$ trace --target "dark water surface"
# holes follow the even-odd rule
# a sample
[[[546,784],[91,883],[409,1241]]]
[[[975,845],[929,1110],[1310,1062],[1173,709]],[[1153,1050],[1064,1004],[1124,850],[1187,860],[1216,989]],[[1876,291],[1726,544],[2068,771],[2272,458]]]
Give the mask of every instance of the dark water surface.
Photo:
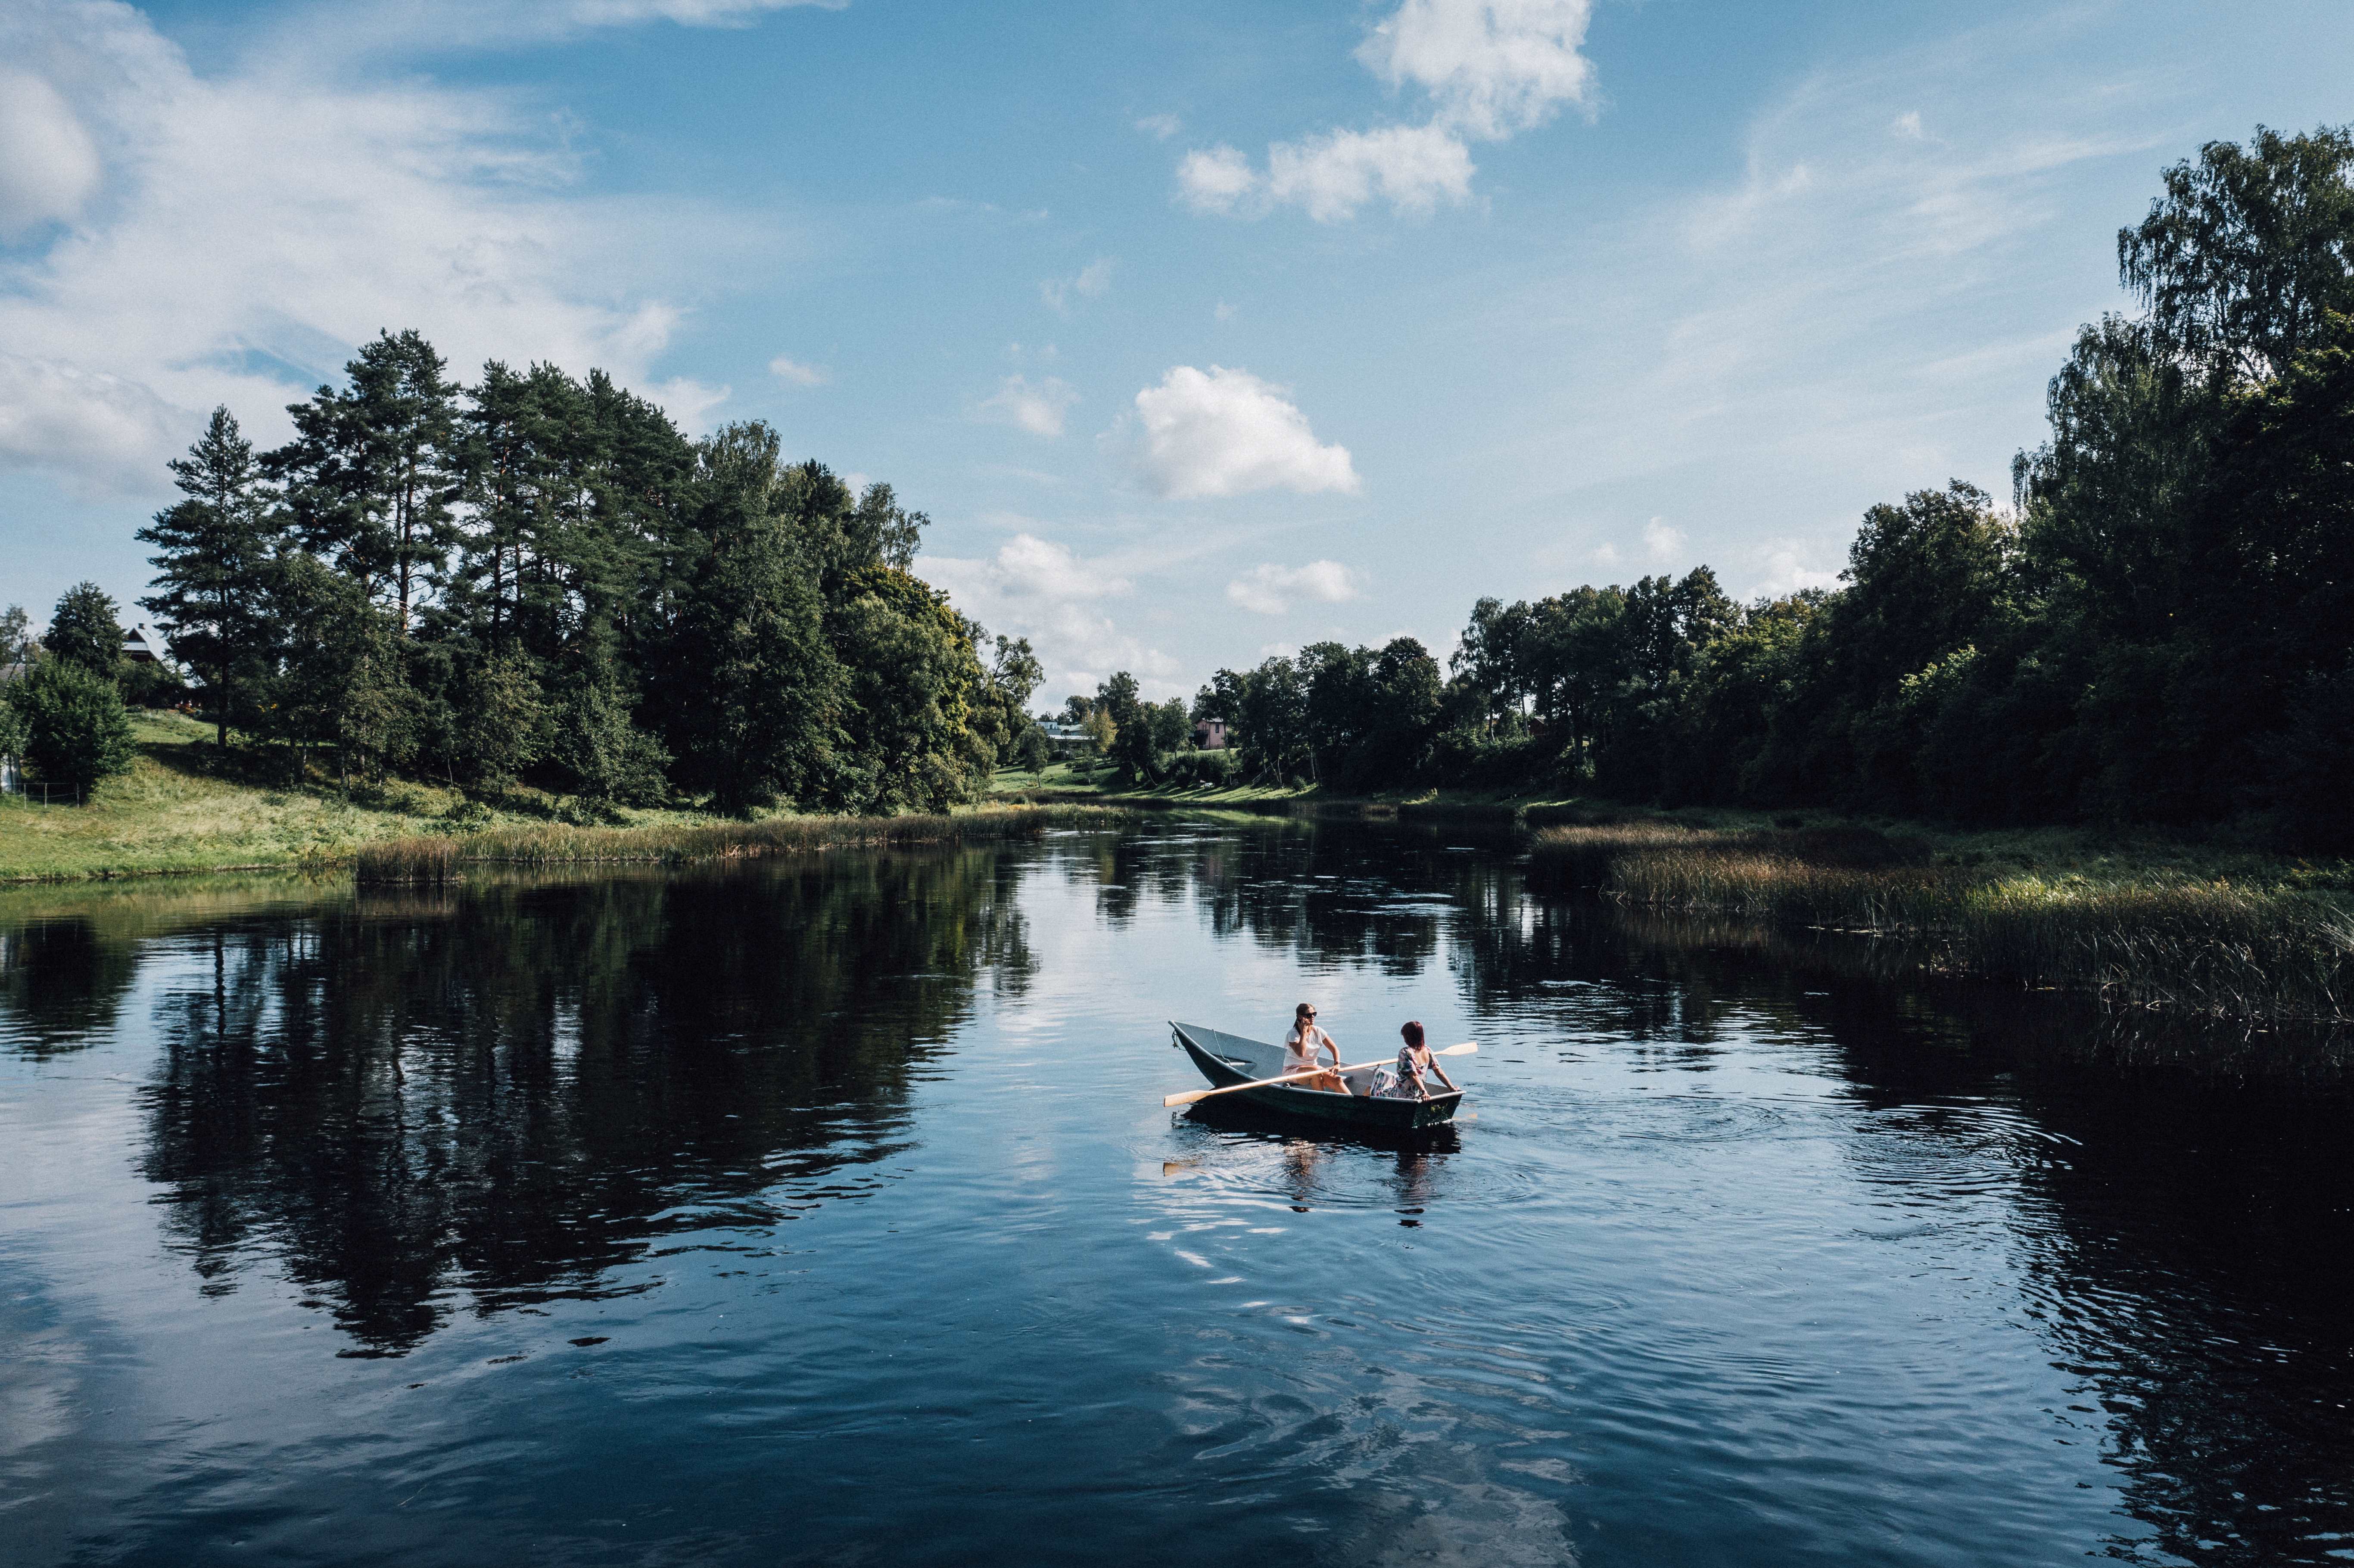
[[[1170,822],[1023,844],[386,897],[249,885],[19,896],[0,904],[0,1561],[14,1563],[2046,1563],[2084,1559],[2262,1565],[2354,1560],[2354,1192],[2347,1090],[2327,1075],[2200,1073],[2046,996],[1898,984],[1804,942],[1621,918],[1559,893],[1510,846],[1401,829]],[[1483,1051],[1463,1072],[1477,1119],[1424,1147],[1395,1148],[1162,1111],[1161,1095],[1197,1086],[1161,1022],[1172,1015],[1270,1038],[1304,994],[1357,1060],[1384,1054],[1406,1015]]]

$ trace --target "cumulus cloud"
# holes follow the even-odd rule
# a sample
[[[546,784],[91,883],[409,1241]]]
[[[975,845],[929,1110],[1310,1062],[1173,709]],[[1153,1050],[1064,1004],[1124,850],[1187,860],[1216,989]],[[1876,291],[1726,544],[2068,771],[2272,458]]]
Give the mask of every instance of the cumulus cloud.
[[[1806,563],[1819,546],[1812,546],[1806,541],[1790,538],[1777,538],[1766,543],[1755,551],[1750,592],[1754,595],[1783,596],[1807,588],[1834,589],[1839,584],[1839,571],[1835,568],[1812,567]]]
[[[1359,491],[1360,481],[1345,446],[1318,443],[1306,418],[1281,389],[1243,370],[1213,366],[1207,372],[1192,366],[1172,367],[1159,386],[1143,388],[1134,397],[1137,427],[1128,458],[1139,479],[1156,494],[1172,499],[1223,497],[1282,487],[1301,493]]]
[[[580,196],[557,129],[501,96],[380,72],[346,86],[350,75],[262,51],[249,64],[202,74],[127,5],[0,6],[0,51],[15,79],[0,87],[0,211],[34,243],[0,258],[0,470],[45,469],[81,489],[157,493],[168,481],[161,463],[191,439],[210,406],[226,401],[261,441],[280,439],[283,403],[335,375],[355,346],[384,328],[420,328],[464,375],[489,357],[608,369],[689,421],[712,408],[726,391],[655,374],[683,313],[651,293],[641,267],[673,265],[677,235],[695,234],[700,254],[754,242],[748,226],[695,206]]]
[[[1320,223],[1343,220],[1372,201],[1384,200],[1400,213],[1426,214],[1440,203],[1467,201],[1474,172],[1469,143],[1500,141],[1549,121],[1565,105],[1591,102],[1593,65],[1581,52],[1593,0],[1404,0],[1357,50],[1358,60],[1395,87],[1419,89],[1429,101],[1426,121],[1364,131],[1336,130],[1301,140],[1271,144],[1264,172],[1239,150],[1224,143],[1189,153],[1177,168],[1178,196],[1197,212],[1253,217],[1281,207],[1298,207]]]
[[[780,355],[770,361],[769,366],[770,373],[780,379],[801,387],[816,387],[825,385],[830,379],[830,373],[822,367],[802,363]]]
[[[1041,695],[1089,690],[1116,670],[1126,669],[1138,675],[1149,696],[1178,694],[1182,669],[1178,661],[1136,638],[1129,617],[1111,614],[1103,602],[1132,594],[1132,580],[1108,561],[1086,558],[1025,527],[983,558],[925,556],[917,566],[926,579],[946,589],[959,609],[1001,633],[1029,637],[1047,673]]]
[[[1066,413],[1078,400],[1078,395],[1067,383],[1049,376],[1034,384],[1021,375],[1006,376],[996,392],[978,405],[977,413],[986,420],[1009,424],[1039,437],[1059,437],[1065,432]]]
[[[1326,558],[1291,568],[1276,564],[1261,564],[1226,585],[1226,598],[1240,607],[1261,614],[1282,614],[1302,600],[1324,603],[1343,602],[1359,597],[1360,589],[1356,575],[1341,564]]]
[[[1339,131],[1306,142],[1272,146],[1263,190],[1270,204],[1298,206],[1319,223],[1343,220],[1373,198],[1384,198],[1397,211],[1417,215],[1429,212],[1440,202],[1467,200],[1474,168],[1467,147],[1450,129],[1432,125],[1390,127],[1370,132]]]
[[[1141,117],[1133,122],[1135,128],[1161,141],[1165,141],[1174,136],[1183,127],[1180,117],[1172,113],[1158,113]]]
[[[1070,278],[1044,281],[1040,286],[1042,296],[1050,306],[1058,312],[1066,312],[1073,299],[1096,299],[1108,291],[1115,259],[1100,258],[1089,263]]]
[[[1654,562],[1666,562],[1674,559],[1684,548],[1687,539],[1685,532],[1666,524],[1663,519],[1654,516],[1646,523],[1643,531],[1644,548]]]
[[[61,94],[47,79],[17,71],[0,71],[0,239],[15,240],[48,223],[73,219],[100,185],[102,170],[96,143]]]

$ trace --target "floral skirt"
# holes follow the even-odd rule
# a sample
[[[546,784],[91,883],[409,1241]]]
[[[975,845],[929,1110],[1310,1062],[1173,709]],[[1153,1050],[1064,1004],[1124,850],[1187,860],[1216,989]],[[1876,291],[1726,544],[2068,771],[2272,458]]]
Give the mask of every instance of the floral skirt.
[[[1421,1097],[1409,1080],[1394,1065],[1376,1068],[1369,1093],[1372,1097],[1417,1098]]]

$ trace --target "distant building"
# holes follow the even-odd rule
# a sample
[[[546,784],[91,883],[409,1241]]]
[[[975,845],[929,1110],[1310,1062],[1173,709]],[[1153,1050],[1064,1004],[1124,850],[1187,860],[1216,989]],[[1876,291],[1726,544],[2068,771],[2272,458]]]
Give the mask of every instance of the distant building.
[[[141,624],[125,632],[122,652],[125,659],[134,663],[159,663],[159,659],[146,639],[144,627]]]
[[[1228,745],[1225,722],[1221,718],[1210,717],[1199,721],[1193,726],[1193,735],[1196,747],[1203,750],[1225,750]]]
[[[1092,751],[1095,747],[1094,738],[1083,726],[1058,721],[1040,721],[1040,727],[1045,736],[1053,754],[1057,757],[1067,757]]]

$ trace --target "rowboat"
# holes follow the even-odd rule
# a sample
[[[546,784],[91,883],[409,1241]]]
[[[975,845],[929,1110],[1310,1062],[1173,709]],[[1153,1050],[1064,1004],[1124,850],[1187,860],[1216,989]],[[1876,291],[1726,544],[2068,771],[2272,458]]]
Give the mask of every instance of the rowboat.
[[[1368,1097],[1373,1068],[1344,1075],[1351,1094],[1282,1085],[1253,1088],[1200,1102],[1204,1107],[1241,1101],[1281,1114],[1394,1131],[1445,1125],[1454,1118],[1462,1098],[1460,1091],[1436,1093],[1426,1100]],[[1213,1086],[1220,1087],[1278,1075],[1285,1071],[1282,1048],[1199,1025],[1172,1022],[1174,1040]]]

